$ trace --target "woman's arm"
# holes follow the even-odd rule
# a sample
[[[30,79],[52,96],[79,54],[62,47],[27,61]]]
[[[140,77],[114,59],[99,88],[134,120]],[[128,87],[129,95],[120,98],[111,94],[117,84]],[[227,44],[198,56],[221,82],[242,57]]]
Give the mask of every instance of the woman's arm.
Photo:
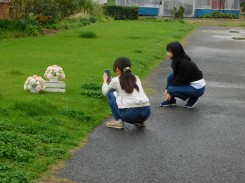
[[[117,86],[119,81],[118,78],[119,77],[112,78],[109,84],[107,81],[107,76],[104,72],[103,78],[103,82],[104,80],[102,87],[102,93],[106,96],[110,90],[117,90]]]

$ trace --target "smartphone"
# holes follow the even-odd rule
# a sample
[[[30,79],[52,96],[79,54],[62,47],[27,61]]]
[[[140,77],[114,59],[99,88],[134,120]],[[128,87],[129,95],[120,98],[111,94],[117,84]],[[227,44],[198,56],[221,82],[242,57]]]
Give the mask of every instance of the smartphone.
[[[107,77],[107,82],[110,82],[111,80],[110,70],[108,69],[106,69],[105,72],[106,73],[108,78]]]

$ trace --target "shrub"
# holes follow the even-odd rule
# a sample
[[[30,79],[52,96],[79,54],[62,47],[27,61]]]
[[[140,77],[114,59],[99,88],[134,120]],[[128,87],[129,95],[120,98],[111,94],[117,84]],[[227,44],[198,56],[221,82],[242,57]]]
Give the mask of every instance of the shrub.
[[[37,19],[40,24],[44,24],[51,23],[53,20],[52,16],[38,16]]]
[[[80,21],[81,24],[84,25],[88,25],[92,22],[90,22],[89,18],[85,17],[86,18],[81,18]]]
[[[85,31],[87,32],[82,32],[80,36],[82,38],[89,38],[89,39],[97,37],[95,33],[90,31]]]
[[[91,23],[95,23],[97,20],[98,19],[94,16],[90,16],[89,19],[89,20]]]
[[[0,18],[0,29],[4,30],[8,30],[11,26],[11,21],[6,19],[2,19],[2,21]]]
[[[238,18],[238,16],[234,14],[228,13],[224,13],[216,11],[214,12],[213,12],[209,14],[201,16],[201,18],[215,18],[213,19],[218,18],[225,18],[234,19]]]
[[[73,14],[77,12],[75,11],[77,11],[79,6],[78,1],[74,0],[55,0],[56,4],[58,5],[58,9],[61,17],[68,17],[68,16]]]
[[[16,20],[10,21],[12,20],[2,19],[4,20],[0,20],[0,29],[10,31],[20,31],[22,32],[26,30],[26,28],[27,24],[20,20]]]
[[[34,1],[33,2],[33,13],[34,15],[38,15],[42,17],[45,16],[43,17],[50,16],[48,17],[58,18],[59,14],[58,4],[54,1],[56,0],[36,0]]]
[[[245,10],[245,2],[241,2],[240,6],[243,13]]]
[[[180,6],[178,10],[175,6],[171,12],[171,16],[173,17],[173,21],[176,19],[183,20],[184,16],[185,9],[183,8],[185,7]]]
[[[138,18],[138,7],[132,7],[134,6],[129,7],[121,6],[104,6],[105,12],[105,14],[112,17],[116,20],[137,20]]]
[[[26,32],[28,35],[33,36],[38,36],[40,34],[40,30],[39,26],[35,25],[27,25]]]

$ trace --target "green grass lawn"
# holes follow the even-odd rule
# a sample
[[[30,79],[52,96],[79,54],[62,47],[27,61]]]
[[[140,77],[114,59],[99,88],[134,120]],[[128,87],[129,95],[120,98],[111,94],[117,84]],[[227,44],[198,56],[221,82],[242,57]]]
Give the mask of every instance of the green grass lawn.
[[[1,80],[0,93],[0,182],[30,182],[34,179],[38,178],[54,164],[71,156],[71,150],[79,146],[86,138],[89,132],[95,127],[104,121],[111,113],[105,97],[101,97],[102,75],[105,69],[111,69],[115,59],[120,56],[128,56],[132,61],[132,71],[143,79],[162,61],[166,54],[165,47],[168,42],[176,40],[181,40],[193,29],[193,25],[176,22],[167,22],[150,19],[135,21],[114,21],[103,23],[98,23],[77,29],[64,31],[44,36],[15,39],[0,40],[0,59],[1,67],[0,76]],[[26,78],[34,74],[41,76],[45,79],[43,75],[47,67],[56,64],[62,67],[66,75],[66,93],[48,93],[42,92],[35,94],[23,90],[23,86]],[[91,37],[85,38],[81,35],[94,35]]]

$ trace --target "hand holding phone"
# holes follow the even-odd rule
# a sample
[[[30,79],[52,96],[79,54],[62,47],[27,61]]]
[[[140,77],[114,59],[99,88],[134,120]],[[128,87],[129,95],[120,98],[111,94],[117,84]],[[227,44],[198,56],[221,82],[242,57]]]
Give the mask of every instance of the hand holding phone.
[[[107,70],[105,70],[106,75],[107,73],[107,82],[110,82],[111,80],[110,70],[108,68]]]

